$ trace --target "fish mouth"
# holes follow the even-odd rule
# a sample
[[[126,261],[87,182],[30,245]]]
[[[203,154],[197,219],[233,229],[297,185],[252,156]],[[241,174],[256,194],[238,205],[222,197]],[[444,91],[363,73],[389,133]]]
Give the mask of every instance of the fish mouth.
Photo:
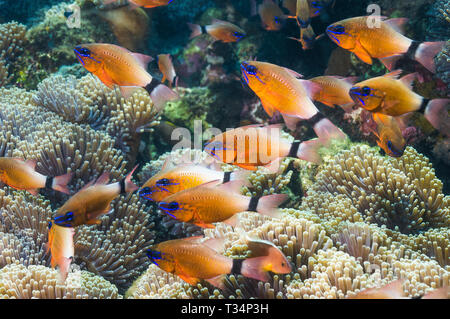
[[[331,25],[327,27],[326,32],[330,39],[332,39],[335,43],[340,44],[340,40],[334,35],[338,34],[343,34],[342,32],[338,32],[335,30],[337,26]]]

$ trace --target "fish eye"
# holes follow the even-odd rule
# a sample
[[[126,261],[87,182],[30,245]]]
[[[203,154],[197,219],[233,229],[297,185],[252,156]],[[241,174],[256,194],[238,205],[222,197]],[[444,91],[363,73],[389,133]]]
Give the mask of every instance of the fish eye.
[[[280,22],[280,20],[278,16],[275,16],[274,19],[275,23],[279,24]]]
[[[148,249],[146,253],[147,257],[153,261],[154,260],[162,259],[162,257],[161,252],[149,249]]]
[[[241,38],[245,36],[246,35],[240,32],[234,32],[234,35],[235,37],[240,39]]]
[[[368,87],[366,86],[362,88],[362,92],[363,96],[367,96],[371,93],[371,89]]]
[[[169,180],[170,179],[165,178],[158,180],[156,183],[156,185],[161,186],[167,186],[171,184]]]
[[[252,65],[247,65],[246,68],[247,73],[251,74],[252,75],[256,75],[257,71],[258,71],[256,67]]]
[[[91,51],[89,49],[82,47],[76,47],[75,50],[77,53],[83,56],[88,57],[91,55]]]
[[[167,207],[170,210],[175,210],[179,209],[179,204],[176,202],[172,202],[168,204]]]
[[[52,224],[51,220],[48,224],[48,229],[50,230],[52,226]]]
[[[329,30],[336,34],[344,34],[345,32],[345,27],[341,25],[334,25],[336,26],[331,26]]]

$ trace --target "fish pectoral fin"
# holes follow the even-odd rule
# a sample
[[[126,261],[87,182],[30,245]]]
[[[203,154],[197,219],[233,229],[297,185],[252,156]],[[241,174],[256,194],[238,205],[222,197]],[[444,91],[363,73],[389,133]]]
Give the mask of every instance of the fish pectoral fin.
[[[101,224],[101,221],[97,219],[91,219],[87,221],[86,224],[89,225],[97,225]]]
[[[184,281],[191,285],[195,286],[199,281],[199,279],[197,278],[192,277],[182,274],[177,274],[179,278],[180,278]]]
[[[109,88],[112,89],[114,88],[114,82],[107,72],[103,69],[105,68],[101,68],[101,70],[95,74],[102,82],[105,85]]]
[[[269,116],[272,117],[275,109],[272,104],[271,104],[264,100],[261,100],[261,103],[264,109]]]
[[[373,64],[373,61],[370,55],[366,50],[360,43],[359,41],[356,41],[356,45],[352,52],[360,59],[364,62],[371,65]]]
[[[34,196],[38,196],[38,189],[28,189],[27,191],[32,195]]]
[[[224,280],[226,276],[227,275],[223,274],[212,278],[206,279],[205,280],[209,283],[215,287],[220,289],[224,289],[225,287]]]

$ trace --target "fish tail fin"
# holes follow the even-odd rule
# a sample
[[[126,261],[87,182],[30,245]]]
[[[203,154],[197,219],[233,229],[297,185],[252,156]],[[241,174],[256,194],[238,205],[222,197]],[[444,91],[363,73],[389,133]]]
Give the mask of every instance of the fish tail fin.
[[[336,139],[345,139],[346,137],[345,133],[344,133],[328,119],[324,117],[323,117],[313,125],[313,128],[318,137],[326,144],[330,142],[331,140]]]
[[[448,113],[450,103],[450,99],[432,99],[427,105],[424,114],[425,118],[438,130],[447,136],[450,136],[450,121]]]
[[[258,213],[271,217],[280,218],[281,214],[281,212],[278,207],[281,204],[288,198],[288,194],[272,194],[274,195],[269,195],[259,198],[256,210]]]
[[[439,42],[424,42],[419,45],[416,51],[415,55],[415,59],[431,72],[434,73],[436,72],[436,67],[434,61],[434,57],[441,51],[443,46],[446,43],[443,41]]]
[[[202,28],[201,26],[197,24],[187,23],[187,24],[191,31],[190,39],[191,39],[200,35],[204,32],[202,32]]]
[[[59,264],[58,263],[59,269],[59,280],[62,284],[63,283],[66,281],[70,267],[71,261],[72,263],[72,258],[62,257],[62,258]]]
[[[170,101],[175,100],[179,98],[178,94],[168,87],[166,85],[159,83],[154,88],[149,91],[148,85],[146,89],[149,93],[154,104],[158,110],[162,110],[164,107],[167,101]]]
[[[54,176],[53,182],[52,189],[66,194],[70,194],[70,192],[67,186],[67,184],[71,181],[73,174],[74,173],[68,173],[63,175],[55,177]]]
[[[322,160],[321,156],[319,154],[319,149],[324,146],[326,144],[324,140],[320,138],[318,138],[307,141],[301,143],[297,152],[297,157],[304,160],[317,164],[320,164]]]
[[[265,269],[268,260],[268,256],[260,256],[262,257],[257,257],[245,259],[242,263],[241,274],[246,277],[255,279],[261,281],[266,282],[270,279],[270,275],[268,273]]]
[[[393,55],[395,56],[391,56],[379,59],[386,68],[390,71],[391,71],[396,68],[395,67],[398,61],[402,56],[403,55]]]
[[[131,179],[134,172],[137,169],[138,165],[136,165],[133,169],[126,177],[124,180],[125,190],[125,192],[130,193],[135,191],[139,189],[139,187],[133,183]]]
[[[179,76],[177,74],[173,79],[172,84],[171,82],[171,87],[179,88],[178,87]]]

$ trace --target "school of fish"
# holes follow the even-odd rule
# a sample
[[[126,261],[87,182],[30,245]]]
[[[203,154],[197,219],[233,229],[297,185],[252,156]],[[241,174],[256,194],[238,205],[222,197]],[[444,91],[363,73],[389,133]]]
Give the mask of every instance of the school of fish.
[[[45,176],[37,172],[34,159],[0,158],[0,181],[17,190],[25,190],[35,196],[44,188],[68,194],[69,198],[56,212],[49,224],[47,250],[51,255],[51,266],[59,268],[61,280],[66,280],[74,253],[73,237],[78,226],[101,224],[100,217],[111,212],[111,202],[120,195],[137,191],[142,200],[154,201],[160,210],[173,219],[205,228],[214,228],[217,223],[225,223],[239,229],[239,212],[251,211],[275,218],[284,218],[279,208],[287,198],[287,194],[277,194],[260,197],[249,197],[241,194],[242,187],[248,185],[248,175],[261,166],[267,167],[269,173],[276,173],[281,159],[288,157],[299,158],[317,164],[321,162],[319,150],[335,139],[347,139],[346,134],[319,111],[313,102],[319,102],[332,108],[339,107],[347,111],[359,107],[371,112],[377,128],[373,131],[379,146],[391,157],[401,157],[407,144],[402,135],[400,116],[414,112],[421,112],[432,125],[443,134],[450,135],[450,122],[448,116],[449,99],[428,100],[413,91],[412,86],[418,74],[405,74],[396,67],[398,60],[406,58],[421,64],[430,72],[435,72],[434,57],[442,48],[443,42],[418,42],[403,36],[402,31],[408,19],[402,18],[388,19],[381,16],[379,28],[371,28],[367,22],[368,17],[353,17],[331,24],[326,30],[329,39],[342,48],[353,53],[363,62],[371,65],[374,59],[380,59],[390,72],[383,76],[362,80],[358,77],[322,76],[306,79],[299,73],[282,66],[260,61],[240,61],[242,80],[259,99],[267,115],[281,114],[285,124],[261,125],[250,125],[229,130],[210,139],[203,149],[214,160],[212,165],[187,163],[175,164],[168,158],[160,171],[138,187],[131,180],[137,166],[125,177],[118,182],[109,184],[108,171],[71,195],[67,186],[72,177],[71,172],[61,176]],[[156,244],[145,253],[154,264],[193,285],[204,279],[217,288],[223,288],[223,278],[228,274],[239,274],[262,281],[270,280],[269,273],[286,274],[292,271],[291,263],[281,250],[270,242],[242,235],[252,255],[245,259],[234,259],[223,256],[223,239],[206,239],[201,236],[167,241]],[[168,101],[177,99],[178,78],[170,55],[161,53],[155,59],[114,44],[102,43],[87,43],[74,46],[74,53],[81,65],[110,88],[119,87],[124,98],[128,97],[138,88],[145,88],[157,108],[162,109]],[[304,50],[312,49],[315,41],[325,35],[316,36],[310,22],[313,18],[319,16],[325,7],[334,5],[334,1],[288,0],[279,1],[263,0],[259,5],[255,0],[251,0],[252,14],[260,16],[262,28],[271,32],[282,29],[288,19],[295,19],[300,31],[299,41]],[[246,36],[245,30],[229,22],[215,19],[208,25],[189,24],[192,38],[204,35],[231,45]],[[402,281],[396,281],[383,287],[368,289],[357,294],[354,298],[403,298]],[[283,125],[293,132],[301,121],[308,123],[318,137],[307,141],[292,141],[282,134]],[[136,17],[145,13],[142,8],[151,8],[170,5],[173,0],[129,0],[128,11],[135,11]],[[102,13],[103,18],[116,25],[115,33],[126,32],[125,24],[121,26],[117,22],[128,18],[126,10]],[[147,71],[147,65],[154,60],[162,75],[161,81]],[[449,288],[444,288],[423,297],[447,297]],[[220,168],[223,163],[235,166],[235,170],[226,173]],[[115,0],[105,0],[103,4],[111,4]]]

